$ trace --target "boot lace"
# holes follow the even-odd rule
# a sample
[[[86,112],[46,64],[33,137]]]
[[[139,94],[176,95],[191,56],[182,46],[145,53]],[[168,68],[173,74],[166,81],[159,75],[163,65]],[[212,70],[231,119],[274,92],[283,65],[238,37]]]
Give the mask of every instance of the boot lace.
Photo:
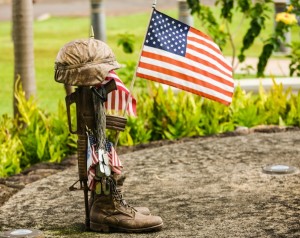
[[[108,179],[111,186],[112,195],[115,200],[124,207],[127,208],[131,209],[131,212],[136,212],[136,211],[133,207],[129,205],[123,197],[123,195],[120,190],[119,188],[118,190],[115,182],[112,178],[110,178]]]

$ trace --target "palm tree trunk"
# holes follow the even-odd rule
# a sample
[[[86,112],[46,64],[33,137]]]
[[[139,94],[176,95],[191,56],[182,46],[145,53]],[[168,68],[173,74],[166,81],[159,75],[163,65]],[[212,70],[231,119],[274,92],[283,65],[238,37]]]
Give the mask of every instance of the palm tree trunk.
[[[24,92],[27,99],[31,96],[35,96],[36,92],[35,74],[34,65],[34,59],[33,36],[33,5],[32,0],[12,0],[12,14],[13,28],[12,33],[14,45],[14,86],[19,74]],[[17,104],[15,97],[13,97],[14,113],[15,117],[18,113]]]

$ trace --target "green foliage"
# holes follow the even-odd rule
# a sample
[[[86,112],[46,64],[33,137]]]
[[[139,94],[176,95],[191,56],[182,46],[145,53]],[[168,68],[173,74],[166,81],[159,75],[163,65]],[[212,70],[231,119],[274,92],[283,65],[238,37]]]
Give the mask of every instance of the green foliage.
[[[149,117],[149,124],[152,129],[152,133],[151,137],[155,140],[164,139],[174,139],[184,137],[190,137],[196,135],[199,130],[198,126],[201,113],[200,108],[195,106],[195,98],[190,94],[179,92],[176,96],[170,87],[166,93],[161,86],[156,87],[152,83],[150,91],[153,96],[149,103],[151,102],[152,113]],[[150,108],[148,105],[148,110]]]
[[[134,52],[134,47],[135,39],[134,41],[135,36],[133,34],[129,34],[127,33],[125,34],[120,34],[119,37],[117,44],[118,46],[122,46],[123,47],[123,51],[128,54],[130,54]]]
[[[291,29],[291,25],[285,23],[281,21],[278,21],[276,25],[273,35],[272,35],[266,40],[262,50],[262,52],[259,57],[259,61],[257,67],[257,76],[260,77],[264,76],[264,70],[266,66],[269,59],[274,51],[278,50],[280,46],[280,42],[284,42],[285,40],[285,33],[286,33]],[[291,6],[293,6],[293,9],[289,11],[291,14],[295,14],[299,15],[300,7],[300,2],[297,0],[291,0]],[[292,68],[290,67],[291,71],[290,74],[292,74],[295,72],[292,72],[293,66]],[[299,61],[299,56],[298,59]]]
[[[15,96],[17,100],[20,114],[17,119],[18,121],[17,133],[24,148],[23,160],[21,162],[21,167],[25,167],[42,161],[59,162],[67,155],[72,153],[76,147],[74,136],[69,136],[69,131],[67,125],[67,115],[61,102],[58,106],[58,111],[57,115],[46,114],[38,108],[36,103],[33,99],[33,97],[27,101],[20,85]]]
[[[286,112],[287,110],[285,121],[285,125],[290,126],[296,126],[300,127],[300,93],[299,91],[297,95],[291,95],[289,102],[288,100],[287,108]]]
[[[240,8],[242,13],[247,13],[249,10],[251,6],[251,4],[250,0],[238,0],[238,8]]]
[[[262,109],[262,105],[260,98],[256,95],[252,95],[252,93],[247,94],[238,87],[236,90],[235,95],[236,100],[233,100],[233,102],[231,106],[232,110],[232,118],[234,125],[240,126],[251,127],[255,126],[256,125],[264,124],[265,122],[266,117],[263,110]],[[265,95],[264,94],[261,87],[261,95]]]
[[[268,1],[264,3],[257,2],[253,7],[249,9],[249,16],[251,20],[250,22],[250,26],[243,39],[243,45],[240,51],[240,53],[238,57],[240,62],[243,62],[245,59],[244,51],[250,48],[252,45],[255,39],[261,32],[261,31],[265,26],[265,21],[268,17],[268,12],[270,11],[267,5]],[[243,1],[239,1],[240,4],[242,4],[241,8],[243,9],[244,5],[243,6]]]
[[[291,46],[291,50],[292,50],[290,55],[288,56],[291,60],[291,62],[289,66],[290,70],[290,76],[297,75],[295,76],[300,76],[300,42],[293,42]]]
[[[187,2],[191,10],[192,15],[193,14],[197,14],[202,25],[205,29],[207,29],[208,33],[213,40],[218,44],[221,49],[226,46],[226,39],[228,35],[228,34],[224,32],[220,24],[215,17],[213,12],[209,6],[201,5],[199,0],[187,0]],[[226,14],[228,13],[224,13],[222,14]]]
[[[197,13],[198,15],[201,11],[201,7],[203,6],[200,5],[200,1],[198,0],[187,0],[187,4],[188,2],[189,7],[191,10],[191,14]]]
[[[202,105],[202,113],[200,119],[200,126],[201,124],[202,133],[197,135],[209,135],[219,133],[221,133],[234,130],[234,126],[233,121],[230,120],[231,110],[232,109],[214,101],[207,100],[205,99]]]
[[[232,0],[217,0],[216,3],[216,5],[221,4],[222,8],[221,9],[221,18],[228,19],[229,22],[231,22],[232,18],[232,10],[234,6],[234,1]]]
[[[247,93],[239,87],[236,88],[232,103],[229,107],[219,103],[182,91],[175,93],[170,89],[164,91],[162,87],[151,83],[138,97],[138,106],[137,110],[138,114],[138,118],[129,118],[126,130],[121,134],[119,142],[122,145],[132,145],[157,140],[165,139],[174,140],[179,138],[214,134],[232,131],[239,126],[251,127],[264,124],[267,125],[277,125],[300,126],[300,91],[296,96],[290,89],[285,91],[281,84],[276,84],[275,80],[271,90],[267,93],[261,86],[258,94]]]
[[[43,162],[47,161],[52,162],[59,162],[68,155],[75,153],[76,146],[76,138],[68,132],[66,112],[62,103],[58,104],[58,110],[57,114],[47,114],[37,107],[37,105],[33,98],[26,100],[25,95],[20,84],[18,84],[15,96],[18,103],[19,114],[16,119],[11,118],[6,115],[3,115],[0,121],[0,177],[4,177],[18,173],[23,169],[38,162]]]
[[[0,118],[0,177],[6,177],[20,172],[21,171],[20,162],[20,158],[23,151],[23,148],[19,138],[12,133],[14,126],[14,121],[5,114]]]

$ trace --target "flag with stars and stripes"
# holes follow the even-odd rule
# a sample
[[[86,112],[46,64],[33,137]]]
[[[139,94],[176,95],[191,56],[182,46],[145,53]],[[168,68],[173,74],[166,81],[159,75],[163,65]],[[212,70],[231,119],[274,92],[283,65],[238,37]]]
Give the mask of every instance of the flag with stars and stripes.
[[[222,54],[218,46],[206,35],[198,30],[168,16],[154,9],[150,21],[137,69],[136,76],[165,84],[220,102],[228,106],[231,103],[234,89],[234,84],[232,76],[232,68]]]
[[[110,71],[105,80],[102,84],[106,83],[110,80],[115,80],[118,89],[113,91],[107,95],[107,102],[105,102],[105,106],[107,114],[116,115],[120,115],[120,113],[122,114],[125,110],[126,105],[128,99],[128,103],[126,111],[128,116],[136,116],[136,100],[131,94],[124,84],[118,76],[114,71]]]
[[[89,186],[90,190],[94,190],[95,186],[95,182],[94,178],[96,173],[96,169],[95,167],[98,163],[98,155],[96,151],[97,141],[96,137],[92,134],[89,132],[87,132],[87,164],[88,182],[88,188]]]
[[[110,165],[112,171],[117,174],[121,174],[121,171],[123,167],[121,162],[113,146],[112,142],[106,141],[105,147],[107,152],[108,152],[109,161],[109,165]]]

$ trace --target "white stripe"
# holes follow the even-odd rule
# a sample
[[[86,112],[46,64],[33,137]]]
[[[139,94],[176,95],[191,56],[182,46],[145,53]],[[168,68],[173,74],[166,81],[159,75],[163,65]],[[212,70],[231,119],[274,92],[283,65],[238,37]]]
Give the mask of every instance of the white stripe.
[[[203,83],[200,81],[206,82],[229,92],[233,92],[234,91],[233,87],[227,85],[215,80],[200,74],[184,68],[182,68],[178,66],[164,62],[165,61],[160,61],[153,59],[147,58],[142,56],[140,59],[140,62],[149,63],[147,64],[156,65],[168,69],[172,68],[171,69],[176,72],[181,73],[187,76],[187,78],[192,77],[199,79],[199,83]]]
[[[119,93],[116,92],[115,97],[115,109],[114,107],[115,112],[114,115],[117,115],[117,112],[119,109],[118,110],[119,106]]]
[[[191,60],[181,56],[176,56],[176,60],[177,60],[184,63],[211,73],[215,75],[223,78],[228,81],[228,82],[233,83],[233,79],[225,75],[221,72],[204,65],[196,62],[196,61]],[[145,46],[144,47],[143,51],[153,53],[167,57],[172,58],[174,58],[175,55],[166,51],[151,47]],[[171,69],[173,69],[173,67],[179,67],[174,65],[173,64],[169,64],[168,68],[170,68],[170,65],[172,66]],[[188,69],[184,69],[185,71]],[[217,62],[213,63],[216,64]],[[159,62],[158,67],[160,64]],[[230,74],[232,73],[231,71]]]
[[[109,111],[112,110],[112,94],[115,92],[112,92],[108,94],[107,103],[107,108],[105,108]]]
[[[128,114],[132,116],[134,116],[135,115],[133,110],[133,106],[132,97],[129,98],[128,110]]]
[[[126,96],[124,91],[121,91],[122,101],[121,100],[122,104],[122,111],[124,111],[126,106]]]
[[[232,100],[232,98],[225,95],[216,91],[199,85],[194,83],[179,79],[178,78],[155,71],[150,70],[142,68],[138,68],[137,72],[143,74],[156,77],[164,80],[168,82],[169,82],[184,86],[193,90],[195,90],[206,94],[211,95],[226,101],[229,102],[233,101]]]

